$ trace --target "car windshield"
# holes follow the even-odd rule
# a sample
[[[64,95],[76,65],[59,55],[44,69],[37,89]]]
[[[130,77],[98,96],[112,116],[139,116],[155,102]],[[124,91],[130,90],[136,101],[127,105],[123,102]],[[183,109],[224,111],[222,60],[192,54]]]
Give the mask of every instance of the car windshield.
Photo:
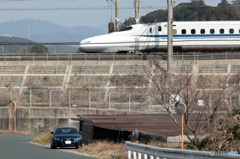
[[[76,129],[72,128],[60,128],[56,129],[55,135],[56,134],[78,134],[78,131]]]

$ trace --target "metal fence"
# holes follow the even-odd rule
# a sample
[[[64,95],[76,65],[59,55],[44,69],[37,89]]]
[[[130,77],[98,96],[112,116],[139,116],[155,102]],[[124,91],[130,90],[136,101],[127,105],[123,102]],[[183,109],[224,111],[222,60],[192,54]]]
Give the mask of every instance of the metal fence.
[[[154,159],[154,158],[158,159],[162,158],[167,159],[213,159],[239,159],[240,157],[240,155],[231,155],[234,153],[230,152],[215,152],[213,151],[209,152],[205,151],[185,150],[168,148],[164,148],[146,145],[134,143],[127,141],[125,143],[125,147],[128,151],[128,159],[142,159],[140,158],[148,159],[148,156],[150,156],[150,159]]]
[[[45,54],[35,54],[31,53],[33,54],[4,54],[0,55],[0,61],[80,61],[119,61],[124,60],[122,61],[139,60],[166,60],[167,58],[167,54],[165,53],[157,53],[139,54],[135,54],[129,53],[125,54],[109,53],[108,54],[104,53],[81,53],[75,54],[77,53],[71,54],[72,53],[66,54],[62,54],[58,53],[54,54],[53,53]],[[223,60],[236,59],[240,59],[240,52],[234,52],[212,53],[199,53],[195,52],[193,53],[174,53],[173,58],[173,59],[178,60],[191,60],[195,61],[202,60]]]
[[[10,98],[17,102],[17,106],[20,107],[61,107],[93,109],[101,109],[110,110],[129,111],[152,112],[166,112],[166,108],[170,107],[174,107],[178,95],[172,95],[172,102],[168,103],[168,99],[164,102],[157,100],[158,95],[154,94],[144,93],[137,93],[129,91],[110,91],[103,89],[95,89],[91,88],[85,89],[76,88],[72,89],[61,90],[51,89],[30,89],[32,88],[22,91],[21,94],[19,90],[0,90],[1,99],[0,102],[0,106],[7,106]],[[235,107],[239,106],[240,98],[239,92],[235,90],[235,93],[228,94],[223,96],[218,94],[209,94],[205,96],[193,97],[190,102],[191,104],[188,111],[206,111],[210,113],[214,111],[216,106],[218,106],[217,111],[231,111]]]

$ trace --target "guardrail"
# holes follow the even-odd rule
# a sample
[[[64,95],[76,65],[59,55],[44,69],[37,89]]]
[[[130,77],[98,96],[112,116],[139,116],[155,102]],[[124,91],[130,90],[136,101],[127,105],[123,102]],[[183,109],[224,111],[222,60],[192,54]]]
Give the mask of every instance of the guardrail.
[[[128,159],[137,159],[141,159],[143,155],[144,159],[148,159],[149,157],[147,156],[150,156],[150,159],[154,159],[154,158],[158,159],[162,158],[167,159],[240,159],[240,155],[227,155],[215,154],[215,152],[200,151],[188,150],[175,149],[167,148],[163,148],[152,146],[134,143],[130,142],[131,141],[126,141],[125,143],[125,147],[128,151]],[[137,154],[138,152],[138,156]]]

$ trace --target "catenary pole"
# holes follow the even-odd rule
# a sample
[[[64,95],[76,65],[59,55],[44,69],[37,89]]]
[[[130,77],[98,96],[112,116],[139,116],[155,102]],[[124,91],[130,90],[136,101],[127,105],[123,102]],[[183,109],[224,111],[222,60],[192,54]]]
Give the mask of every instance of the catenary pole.
[[[119,0],[115,0],[115,30],[119,30]]]
[[[136,25],[137,24],[141,23],[140,22],[140,1],[138,0],[134,0],[135,16]]]
[[[167,71],[170,72],[171,70],[172,55],[173,53],[173,32],[172,34],[173,28],[173,0],[168,0],[168,54],[167,67]]]
[[[172,34],[173,28],[173,0],[168,0],[168,50],[167,67],[167,71],[169,75],[171,71],[171,66],[173,50],[173,32]],[[171,111],[172,102],[170,101],[172,100],[171,97],[171,82],[169,78],[168,82],[169,88],[169,110]]]

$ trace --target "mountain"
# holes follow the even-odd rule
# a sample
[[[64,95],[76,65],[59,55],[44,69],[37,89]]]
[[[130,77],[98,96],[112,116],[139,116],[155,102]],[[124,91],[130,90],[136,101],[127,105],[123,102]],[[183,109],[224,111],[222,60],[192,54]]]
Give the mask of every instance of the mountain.
[[[24,19],[26,20],[13,21],[2,23],[0,25],[0,35],[3,36],[17,37],[24,38],[29,38],[30,36],[30,39],[36,42],[76,42],[80,41],[85,38],[102,34],[103,34],[107,33],[101,29],[90,27],[83,26],[69,27],[61,26],[47,21],[43,21],[30,19]]]
[[[0,44],[1,42],[0,49],[0,54],[7,53],[18,53],[22,52],[20,53],[28,52],[28,50],[36,44],[36,43],[30,40],[22,38],[10,37],[6,37],[0,36]],[[30,44],[32,45],[19,45],[19,43],[23,43]],[[10,44],[12,45],[9,45]]]

